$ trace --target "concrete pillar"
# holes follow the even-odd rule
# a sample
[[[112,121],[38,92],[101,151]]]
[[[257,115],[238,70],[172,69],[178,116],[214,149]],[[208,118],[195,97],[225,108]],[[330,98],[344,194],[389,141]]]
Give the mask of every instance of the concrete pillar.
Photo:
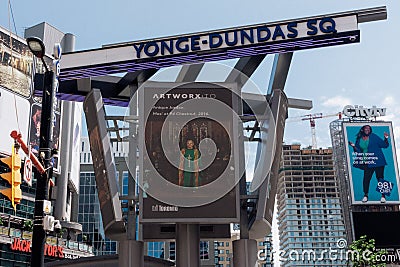
[[[61,144],[61,149],[59,157],[60,163],[60,174],[57,180],[57,185],[56,194],[57,200],[54,207],[54,215],[56,219],[63,221],[70,221],[70,217],[67,213],[66,209],[67,203],[67,191],[69,177],[71,169],[72,150],[71,150],[73,141],[72,139],[74,135],[73,133],[74,125],[73,126],[74,119],[74,115],[75,103],[68,101],[61,101],[62,109],[62,123],[61,121],[62,128],[60,140]],[[75,50],[75,36],[69,33],[70,34],[65,34],[61,42],[63,52],[71,52]]]
[[[233,241],[233,266],[236,267],[252,267],[256,266],[257,260],[257,242],[256,240],[248,239],[239,239],[241,240],[237,240]]]
[[[176,226],[176,267],[200,267],[200,228],[199,224],[188,224],[178,223]]]
[[[125,240],[123,241],[119,241],[118,252],[118,266],[121,267],[144,267],[144,244],[142,241],[130,240]]]

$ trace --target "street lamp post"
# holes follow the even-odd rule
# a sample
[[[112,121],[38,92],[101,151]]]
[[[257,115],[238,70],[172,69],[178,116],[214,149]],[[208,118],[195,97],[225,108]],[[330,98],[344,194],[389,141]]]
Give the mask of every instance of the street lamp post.
[[[31,255],[31,267],[44,267],[44,254],[46,238],[46,233],[44,227],[44,201],[48,200],[49,196],[49,182],[53,173],[52,158],[53,156],[52,145],[54,114],[55,93],[56,93],[58,87],[59,59],[61,55],[61,48],[59,44],[55,44],[55,51],[54,55],[56,59],[54,62],[53,70],[49,70],[44,60],[45,51],[45,47],[41,39],[34,37],[29,37],[26,39],[29,48],[36,57],[41,59],[46,69],[44,77],[44,81],[42,99],[42,109],[40,131],[39,160],[40,160],[46,171],[42,174],[35,170],[36,186],[36,190],[33,231]]]

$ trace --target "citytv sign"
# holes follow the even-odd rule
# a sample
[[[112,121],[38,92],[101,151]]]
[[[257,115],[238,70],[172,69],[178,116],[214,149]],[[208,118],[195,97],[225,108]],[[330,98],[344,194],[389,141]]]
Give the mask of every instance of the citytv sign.
[[[372,108],[366,108],[361,105],[360,106],[356,105],[354,106],[350,105],[346,105],[344,108],[342,113],[346,116],[352,118],[365,118],[369,119],[373,117],[385,116],[386,114],[386,108],[377,108],[376,106],[372,106]]]

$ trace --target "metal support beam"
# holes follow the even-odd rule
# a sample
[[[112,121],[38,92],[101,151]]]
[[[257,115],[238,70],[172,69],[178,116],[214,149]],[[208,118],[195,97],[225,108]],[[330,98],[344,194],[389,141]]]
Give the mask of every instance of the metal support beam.
[[[386,20],[387,18],[387,11],[386,6],[380,6],[382,7],[371,8],[360,10],[359,9],[357,13],[358,23],[360,23],[369,22],[381,20]]]
[[[258,67],[262,62],[265,59],[266,55],[259,55],[255,56],[243,57],[238,60],[233,69],[228,75],[225,81],[226,82],[234,83],[238,83],[238,87],[243,87]]]
[[[179,83],[184,82],[194,82],[197,78],[201,71],[204,65],[204,63],[197,63],[199,64],[183,65],[182,67],[175,81],[175,82]]]
[[[290,53],[277,54],[275,55],[269,84],[268,89],[267,95],[271,95],[274,89],[279,89],[283,90],[286,82],[291,62],[293,56],[293,52],[288,52]]]
[[[106,237],[115,240],[125,240],[126,238],[124,221],[123,220],[116,179],[116,169],[111,149],[111,145],[109,136],[106,130],[105,113],[101,93],[99,89],[93,89],[88,95],[84,103],[84,109],[88,130],[91,152],[93,160],[93,165],[96,181],[96,185],[98,193],[104,230]]]

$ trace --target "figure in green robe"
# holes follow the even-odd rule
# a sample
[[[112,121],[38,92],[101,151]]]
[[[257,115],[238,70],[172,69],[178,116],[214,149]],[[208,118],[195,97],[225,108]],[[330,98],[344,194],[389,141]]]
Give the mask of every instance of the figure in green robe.
[[[194,186],[197,187],[199,186],[199,153],[198,149],[194,145],[194,140],[188,139],[186,143],[186,148],[181,149],[180,161],[179,166],[179,186],[192,187]]]

